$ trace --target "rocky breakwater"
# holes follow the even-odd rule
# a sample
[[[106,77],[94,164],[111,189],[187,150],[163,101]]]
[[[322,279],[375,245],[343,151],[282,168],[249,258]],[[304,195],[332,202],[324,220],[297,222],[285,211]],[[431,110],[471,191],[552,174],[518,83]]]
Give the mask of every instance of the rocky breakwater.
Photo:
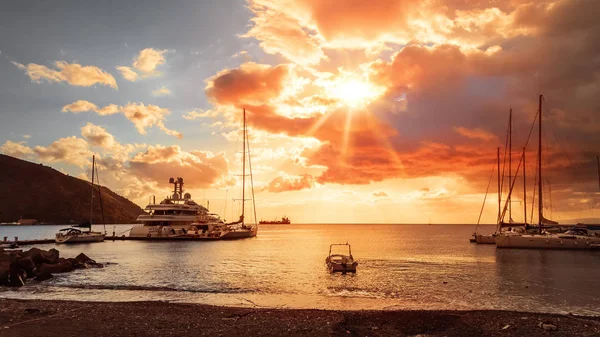
[[[47,280],[53,277],[53,274],[70,272],[77,269],[94,268],[102,268],[104,264],[98,263],[81,252],[76,258],[61,258],[58,250],[52,249],[47,251],[36,248],[32,248],[27,251],[5,251],[0,248],[0,286],[19,287],[24,286],[28,279],[33,279],[39,281]]]

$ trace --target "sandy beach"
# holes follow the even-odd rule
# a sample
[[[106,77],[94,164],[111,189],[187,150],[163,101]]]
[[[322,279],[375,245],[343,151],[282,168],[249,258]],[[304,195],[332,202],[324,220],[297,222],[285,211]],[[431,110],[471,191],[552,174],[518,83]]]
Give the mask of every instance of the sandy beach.
[[[0,299],[0,336],[162,336],[467,336],[600,336],[600,318],[594,317],[497,311],[339,311],[220,307],[194,304],[180,304],[161,302],[84,302]],[[539,323],[550,324],[543,328]]]

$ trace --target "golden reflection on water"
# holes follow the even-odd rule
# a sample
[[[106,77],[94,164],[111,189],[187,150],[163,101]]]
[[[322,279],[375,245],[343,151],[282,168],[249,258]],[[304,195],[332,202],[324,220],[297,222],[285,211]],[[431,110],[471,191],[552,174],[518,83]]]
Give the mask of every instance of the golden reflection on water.
[[[506,250],[497,250],[491,245],[475,245],[468,242],[474,226],[450,225],[273,225],[261,227],[258,237],[239,241],[205,242],[151,242],[129,241],[58,247],[64,257],[74,256],[82,251],[98,261],[117,263],[100,270],[84,270],[59,276],[47,283],[19,291],[19,295],[26,297],[114,300],[164,300],[250,306],[256,305],[281,307],[367,309],[395,308],[458,309],[493,309],[595,313],[599,314],[600,302],[595,281],[600,278],[600,252],[553,252]],[[357,275],[329,274],[324,263],[331,243],[351,243],[353,256],[359,263]],[[12,291],[3,291],[0,296],[15,296]]]

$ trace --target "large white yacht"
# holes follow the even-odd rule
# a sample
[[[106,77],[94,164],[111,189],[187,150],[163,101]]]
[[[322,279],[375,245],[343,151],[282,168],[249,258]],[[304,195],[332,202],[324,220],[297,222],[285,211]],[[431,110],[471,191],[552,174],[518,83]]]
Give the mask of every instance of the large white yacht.
[[[206,234],[214,228],[224,224],[220,217],[216,214],[209,212],[207,208],[195,202],[189,193],[184,193],[183,187],[184,183],[183,178],[179,177],[175,179],[170,177],[169,183],[174,185],[173,194],[156,204],[154,196],[145,209],[147,213],[138,216],[137,221],[141,222],[143,226],[133,227],[130,232],[130,237],[151,238],[160,238],[186,236],[189,234]],[[191,227],[192,223],[197,224]]]

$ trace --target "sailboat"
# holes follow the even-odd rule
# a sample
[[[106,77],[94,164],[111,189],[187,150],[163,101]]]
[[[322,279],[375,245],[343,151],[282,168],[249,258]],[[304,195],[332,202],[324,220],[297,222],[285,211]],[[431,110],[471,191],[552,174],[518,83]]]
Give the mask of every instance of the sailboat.
[[[538,182],[537,186],[538,192],[538,224],[537,233],[533,234],[521,234],[515,235],[511,233],[498,233],[495,237],[495,241],[497,248],[522,248],[545,249],[589,249],[600,248],[600,237],[596,237],[588,234],[587,230],[580,228],[574,228],[564,233],[555,234],[551,234],[544,231],[544,227],[553,227],[559,224],[558,222],[546,219],[543,212],[542,159],[542,130],[543,112],[542,107],[543,95],[539,95],[539,108],[538,115],[539,119],[538,158]],[[509,197],[512,192],[514,184],[513,180],[509,193]],[[508,205],[505,205],[502,216],[506,213]]]
[[[501,179],[500,149],[498,146],[497,151],[497,173],[498,195],[498,205],[497,224],[496,231],[492,234],[481,234],[477,233],[477,228],[473,236],[473,238],[469,240],[478,244],[495,244],[497,235],[502,232],[506,233],[510,232],[511,233],[516,232],[520,226],[527,227],[526,223],[520,224],[513,221],[512,216],[512,204],[511,193],[508,194],[507,202],[508,208],[508,215],[509,219],[508,223],[504,221],[504,217],[501,213],[502,193],[502,185],[503,178]],[[508,175],[509,187],[511,184],[513,171],[512,166],[512,108],[509,113],[508,135],[507,139],[508,143]],[[526,219],[526,195],[525,166],[523,166],[524,186],[524,219]],[[523,151],[522,160],[525,161],[525,148]],[[482,212],[485,205],[485,197],[482,207]],[[487,190],[486,192],[486,199],[487,197]]]
[[[84,223],[72,226],[72,227],[62,229],[55,235],[55,242],[59,244],[66,243],[81,243],[100,242],[104,241],[106,233],[94,232],[91,230],[93,219],[94,191],[95,187],[94,182],[97,173],[95,169],[95,156],[93,156],[92,166],[91,187],[90,219],[89,222]],[[101,187],[99,190],[101,205],[102,207]],[[104,221],[104,214],[102,209],[102,218]]]
[[[218,221],[210,221],[210,223],[201,223],[197,221],[190,225],[191,230],[182,235],[178,235],[179,239],[189,237],[200,240],[204,239],[209,240],[228,240],[241,239],[255,237],[258,231],[258,225],[256,222],[256,207],[254,197],[253,179],[250,152],[248,133],[246,119],[246,112],[244,108],[243,113],[243,129],[242,174],[242,184],[241,207],[241,214],[237,221],[226,223],[219,218]],[[249,223],[246,219],[245,205],[247,200],[252,200],[254,223]],[[246,176],[250,177],[251,191],[252,199],[246,199]],[[248,168],[249,174],[246,174],[246,163],[248,163]],[[198,228],[203,228],[202,233],[198,233]]]

